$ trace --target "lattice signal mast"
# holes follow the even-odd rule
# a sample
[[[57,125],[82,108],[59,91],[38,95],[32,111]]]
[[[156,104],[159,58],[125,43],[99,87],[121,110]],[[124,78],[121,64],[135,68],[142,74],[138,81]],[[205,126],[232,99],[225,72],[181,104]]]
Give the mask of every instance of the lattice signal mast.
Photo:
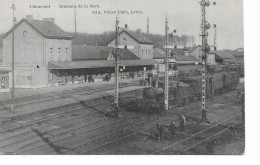
[[[168,42],[169,38],[168,33],[169,29],[168,24],[168,19],[166,15],[165,28],[165,50],[166,54],[165,59],[165,82],[164,97],[164,109],[167,110],[169,109],[169,105],[168,100],[169,100],[168,95],[169,90],[168,89],[169,83],[168,85],[169,77],[169,53]]]
[[[12,88],[11,92],[12,98],[11,108],[11,112],[14,113],[14,102],[15,104],[14,96],[15,92],[14,94],[15,87],[13,86],[15,86],[14,79],[14,31],[13,29],[12,36]],[[11,8],[13,11],[13,27],[15,27],[16,23],[16,18],[14,14],[16,13],[14,13],[16,9],[14,2],[13,0],[13,3],[11,7]]]
[[[207,74],[207,53],[209,52],[210,48],[207,42],[208,32],[209,27],[210,29],[210,25],[206,20],[206,7],[209,7],[210,3],[209,1],[205,0],[201,0],[200,4],[201,6],[201,12],[202,16],[201,21],[201,32],[200,36],[202,37],[202,59],[204,62],[202,73],[202,121],[207,121],[206,97],[207,91],[207,86],[206,82]]]
[[[116,31],[115,44],[115,89],[114,104],[114,111],[116,112],[118,111],[118,107],[119,91],[119,63],[118,48],[118,37],[119,25],[119,21],[117,16],[116,18],[116,22],[115,29],[116,27],[115,33]]]

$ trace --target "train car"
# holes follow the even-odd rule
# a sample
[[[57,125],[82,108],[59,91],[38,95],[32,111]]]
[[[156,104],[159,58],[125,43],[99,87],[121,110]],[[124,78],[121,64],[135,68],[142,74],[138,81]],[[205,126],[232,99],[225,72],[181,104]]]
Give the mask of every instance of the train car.
[[[239,82],[239,77],[238,72],[234,71],[230,71],[232,72],[227,72],[223,73],[223,88],[226,90],[235,88],[238,84]]]
[[[201,99],[202,87],[202,79],[201,81],[202,75],[197,75],[199,76],[187,77],[180,79],[169,79],[169,105],[182,105],[187,103],[196,99]],[[164,81],[164,77],[160,77],[158,78],[154,78],[149,84],[148,80],[147,82],[149,86],[143,90],[143,100],[138,102],[138,105],[135,107],[139,110],[147,112],[160,112],[163,108],[163,98],[164,94],[163,92],[165,83]],[[222,92],[226,90],[235,89],[235,88],[239,82],[239,75],[238,71],[226,71],[219,73],[213,73],[209,75],[206,79],[207,87],[207,94],[208,96],[216,94]]]

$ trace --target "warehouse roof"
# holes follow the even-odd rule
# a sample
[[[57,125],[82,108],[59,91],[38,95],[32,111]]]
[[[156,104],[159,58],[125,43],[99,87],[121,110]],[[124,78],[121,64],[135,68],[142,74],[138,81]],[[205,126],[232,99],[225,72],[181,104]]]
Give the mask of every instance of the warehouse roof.
[[[232,57],[231,53],[228,52],[223,50],[218,50],[214,51],[210,51],[209,53],[212,54],[214,54],[218,56],[223,59],[231,59]]]
[[[44,20],[39,20],[31,19],[30,21],[24,18],[23,18],[12,28],[3,36],[3,38],[7,37],[9,34],[21,24],[24,22],[25,22],[30,26],[36,31],[42,35],[43,37],[51,39],[72,39],[71,35],[70,34],[66,32],[53,22],[52,24],[50,21]]]
[[[77,45],[73,45],[72,48],[72,60],[106,60],[108,59],[110,55],[114,55],[115,49],[110,47],[102,46],[95,46]],[[127,49],[119,49],[120,60],[121,59],[125,60],[140,59],[136,55],[129,50]]]
[[[151,41],[139,32],[137,31],[123,30],[118,34],[121,35],[122,33],[126,33],[127,34],[136,41],[141,44],[153,44]],[[111,39],[110,39],[108,43],[112,42],[115,38],[115,36]]]
[[[183,55],[173,55],[172,58],[176,59],[178,61],[197,61],[199,60],[194,57],[195,56],[187,55],[189,56]]]
[[[50,61],[48,64],[48,68],[51,69],[76,69],[93,68],[100,68],[115,67],[115,63],[114,61],[102,60],[83,60],[79,61]],[[145,66],[157,64],[159,62],[157,62],[153,60],[121,60],[120,63],[121,66]]]
[[[184,50],[185,52],[184,48],[179,48],[175,49],[170,49],[170,53],[171,57],[173,55],[184,55],[185,54]]]

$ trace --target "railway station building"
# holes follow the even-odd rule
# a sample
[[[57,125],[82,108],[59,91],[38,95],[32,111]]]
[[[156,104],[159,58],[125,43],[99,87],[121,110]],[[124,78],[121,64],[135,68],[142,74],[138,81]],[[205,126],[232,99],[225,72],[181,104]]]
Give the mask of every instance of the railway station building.
[[[49,83],[53,85],[59,81],[66,83],[64,84],[91,82],[109,80],[114,78],[115,60],[114,62],[115,49],[111,47],[103,46],[94,46],[76,45],[72,45],[72,61],[50,61],[48,66],[50,72]],[[119,61],[121,78],[136,78],[144,76],[144,68],[146,68],[146,73],[152,72],[154,69],[154,65],[157,62],[151,59],[142,60],[129,50],[127,49],[119,49],[119,55],[120,59]]]
[[[143,60],[149,59],[153,59],[153,44],[151,41],[141,34],[141,30],[139,29],[135,31],[132,31],[128,29],[127,24],[126,27],[119,32],[118,37],[118,41],[119,45],[125,47],[123,48],[128,49],[132,52],[138,57]],[[114,37],[109,41],[108,46],[109,47],[114,47],[115,45],[115,37]]]
[[[3,36],[3,64],[0,69],[10,71],[12,66],[12,35],[14,32],[14,49],[15,59],[14,57],[15,68],[14,72],[15,78],[15,88],[36,88],[69,84],[84,82],[102,81],[105,78],[113,79],[114,73],[114,53],[115,51],[113,47],[101,46],[72,45],[72,36],[63,30],[56,24],[54,18],[45,18],[42,20],[36,20],[30,15],[23,19],[22,19]],[[127,49],[127,46],[119,50],[121,70],[122,77],[129,77],[134,78],[144,76],[148,72],[152,72],[156,63],[149,54],[152,54],[152,43],[143,42],[137,47],[139,51]],[[11,77],[11,72],[9,72],[9,82],[12,82]],[[139,52],[143,53],[143,55],[137,53]]]

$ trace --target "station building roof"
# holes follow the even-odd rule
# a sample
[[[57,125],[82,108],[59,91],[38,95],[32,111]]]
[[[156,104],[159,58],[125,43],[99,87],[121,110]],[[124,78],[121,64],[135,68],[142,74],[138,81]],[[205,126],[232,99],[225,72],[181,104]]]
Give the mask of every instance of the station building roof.
[[[49,61],[48,65],[48,69],[79,69],[96,68],[111,68],[115,67],[115,61],[111,60],[82,60],[78,61]],[[133,60],[120,60],[120,66],[144,66],[153,65],[159,63],[154,60],[142,60],[137,59]]]
[[[47,21],[49,20],[45,20],[27,19],[23,18],[12,28],[2,37],[5,38],[14,30],[20,25],[24,22],[25,22],[36,31],[44,37],[46,38],[53,39],[72,39],[72,36],[68,33],[66,32],[53,22]]]
[[[141,44],[153,44],[153,42],[148,39],[148,38],[141,34],[141,32],[128,30],[123,29],[125,30],[120,31],[118,35],[122,35],[120,34],[125,33],[128,35],[136,41]],[[115,35],[114,37],[110,39],[108,43],[112,42],[115,38]]]
[[[115,54],[115,49],[111,47],[101,46],[95,46],[77,45],[73,45],[72,48],[72,59],[73,61],[80,60],[107,60],[109,57],[110,56]],[[120,59],[125,60],[141,59],[138,57],[128,49],[119,49],[119,51]]]

